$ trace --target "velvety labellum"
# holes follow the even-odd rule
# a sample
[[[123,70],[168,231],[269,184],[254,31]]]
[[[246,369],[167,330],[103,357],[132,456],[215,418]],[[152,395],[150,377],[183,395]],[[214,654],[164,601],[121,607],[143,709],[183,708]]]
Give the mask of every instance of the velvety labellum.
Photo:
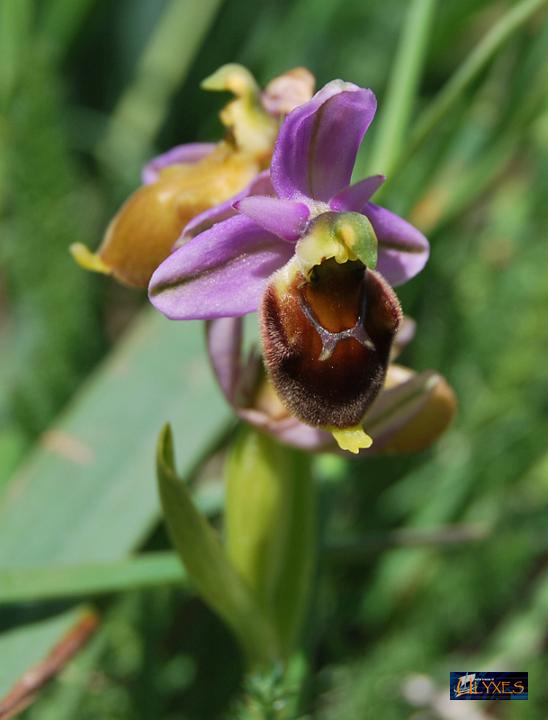
[[[401,321],[401,309],[396,295],[380,274],[365,268],[361,262],[338,263],[329,259],[313,269],[308,279],[298,272],[285,287],[278,276],[274,276],[265,293],[261,310],[262,333],[266,366],[275,389],[288,409],[304,422],[314,426],[346,428],[358,425],[383,385],[393,339]]]

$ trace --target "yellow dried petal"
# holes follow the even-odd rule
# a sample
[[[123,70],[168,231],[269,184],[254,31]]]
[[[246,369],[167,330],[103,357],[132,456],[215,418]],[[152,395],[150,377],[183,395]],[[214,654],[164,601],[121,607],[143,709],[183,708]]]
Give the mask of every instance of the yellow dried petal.
[[[98,254],[91,252],[83,243],[73,243],[69,248],[70,252],[77,263],[83,268],[89,271],[105,274],[110,274],[112,270],[101,258]]]
[[[360,449],[366,449],[372,446],[373,440],[363,429],[360,425],[352,428],[339,428],[331,427],[325,428],[330,432],[341,449],[351,452],[355,454],[359,453]]]
[[[104,272],[101,268],[106,268],[122,283],[137,287],[146,288],[153,272],[171,252],[185,225],[198,214],[228,199],[244,188],[259,173],[259,165],[250,156],[234,152],[226,143],[221,143],[211,154],[197,163],[168,166],[160,172],[158,180],[152,184],[141,187],[130,196],[108,226],[104,239],[97,253],[84,255],[80,249],[78,261],[88,269]]]
[[[259,88],[252,74],[244,66],[234,63],[230,63],[222,66],[209,76],[202,81],[200,88],[211,91],[229,91],[238,97],[259,93]]]
[[[220,118],[223,124],[230,129],[232,137],[238,149],[254,156],[265,168],[269,163],[273,147],[278,131],[278,122],[264,109],[260,95],[260,89],[250,72],[243,66],[236,64],[228,64],[223,66],[202,82],[202,88],[207,90],[222,91],[231,91],[237,98],[228,103],[220,113]]]

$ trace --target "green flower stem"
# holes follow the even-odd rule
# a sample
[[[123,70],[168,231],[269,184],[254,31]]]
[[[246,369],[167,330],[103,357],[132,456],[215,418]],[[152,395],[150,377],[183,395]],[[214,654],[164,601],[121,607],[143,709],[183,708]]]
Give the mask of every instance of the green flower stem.
[[[195,588],[206,603],[229,625],[240,642],[251,667],[268,664],[278,659],[281,653],[273,627],[246,583],[227,559],[218,537],[206,518],[196,509],[186,485],[177,476],[174,469],[174,458],[171,432],[168,425],[161,434],[158,445],[157,468],[159,492],[166,523],[174,546]]]
[[[307,604],[316,548],[315,520],[316,510],[310,456],[281,445],[270,437],[244,426],[235,441],[227,465],[227,496],[225,520],[226,549],[229,560],[251,589],[258,604],[275,628],[282,655],[286,660],[291,654],[296,643]]]
[[[419,84],[426,53],[435,4],[435,0],[414,0],[410,3],[403,29],[378,124],[378,129],[373,150],[370,168],[371,172],[389,175],[400,152]]]
[[[547,0],[524,0],[509,10],[480,41],[466,59],[449,80],[419,119],[412,132],[409,141],[392,168],[392,176],[396,175],[407,163],[412,156],[423,144],[435,128],[444,118],[505,42],[535,14],[542,6],[546,5]]]

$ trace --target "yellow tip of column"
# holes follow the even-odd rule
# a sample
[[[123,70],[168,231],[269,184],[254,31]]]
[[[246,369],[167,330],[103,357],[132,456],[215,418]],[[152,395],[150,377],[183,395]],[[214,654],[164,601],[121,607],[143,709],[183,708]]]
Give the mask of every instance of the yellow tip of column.
[[[328,428],[341,449],[357,454],[360,449],[366,449],[372,446],[373,440],[363,429],[360,425],[352,428],[344,428],[344,429],[333,427]]]
[[[111,268],[105,264],[98,254],[92,253],[83,243],[73,243],[69,249],[71,254],[78,265],[89,271],[105,274],[111,274]]]

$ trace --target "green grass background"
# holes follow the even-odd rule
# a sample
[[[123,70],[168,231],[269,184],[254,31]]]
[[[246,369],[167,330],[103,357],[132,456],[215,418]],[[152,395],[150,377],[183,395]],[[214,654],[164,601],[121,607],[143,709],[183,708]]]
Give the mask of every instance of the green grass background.
[[[420,148],[406,158],[415,123],[478,42],[515,3],[487,0],[434,3],[415,95],[409,99],[409,126],[403,134],[389,185],[381,201],[426,229],[433,250],[427,269],[399,292],[406,312],[418,321],[418,333],[402,360],[416,369],[437,368],[458,392],[459,410],[455,424],[435,447],[418,455],[353,462],[319,458],[325,526],[333,538],[361,537],[378,539],[355,554],[322,556],[307,641],[307,671],[296,716],[326,720],[448,719],[436,698],[446,696],[449,670],[482,669],[529,670],[531,700],[522,703],[480,704],[481,717],[544,720],[548,713],[546,640],[548,617],[548,233],[548,18],[542,10],[516,31],[428,134]],[[372,165],[394,58],[410,4],[395,0],[201,0],[124,0],[114,3],[103,0],[1,0],[0,29],[0,488],[8,494],[13,476],[44,431],[78,394],[89,374],[116,345],[145,298],[77,269],[66,250],[71,241],[97,245],[108,219],[139,180],[139,167],[148,156],[178,143],[219,137],[221,127],[215,116],[224,99],[198,90],[199,81],[227,61],[246,63],[262,83],[296,64],[309,66],[321,84],[337,76],[374,89],[381,110],[360,154],[359,172],[383,170]],[[288,717],[277,707],[275,681],[245,685],[236,647],[221,623],[188,591],[164,586],[109,596],[99,602],[105,624],[91,645],[23,715],[33,720],[269,718]],[[481,529],[481,539],[450,545],[440,539],[426,546],[392,546],[390,532],[403,529],[428,532],[452,524]],[[433,688],[422,692],[421,708],[409,702],[409,687],[419,676]],[[152,529],[146,549],[166,548],[164,532]],[[138,396],[126,397],[121,387],[119,401],[138,410]],[[18,610],[10,606],[1,619],[8,629]],[[185,400],[185,377],[172,391]]]

